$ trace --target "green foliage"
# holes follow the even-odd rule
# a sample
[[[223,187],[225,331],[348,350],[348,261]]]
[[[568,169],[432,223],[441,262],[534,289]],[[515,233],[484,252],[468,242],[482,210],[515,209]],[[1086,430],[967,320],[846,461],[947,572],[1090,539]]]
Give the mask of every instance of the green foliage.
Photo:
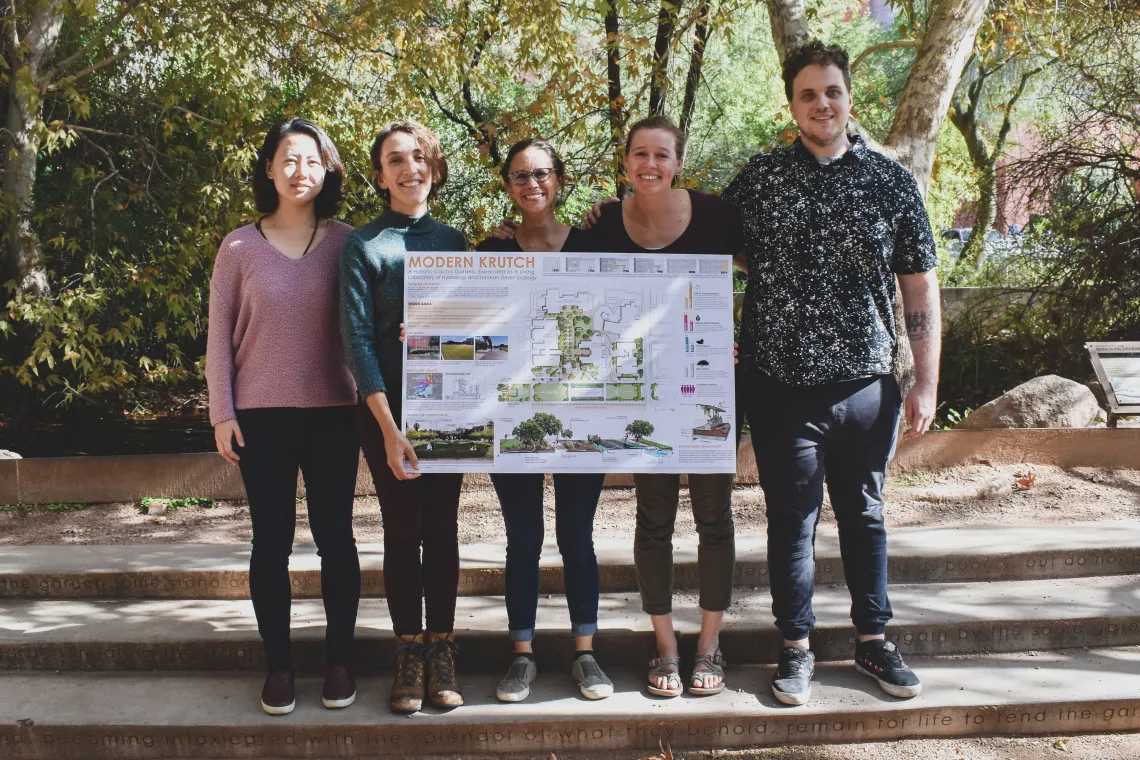
[[[512,436],[527,445],[534,447],[541,445],[544,441],[546,433],[541,426],[532,419],[528,419],[518,424],[512,431]]]
[[[24,515],[38,511],[47,512],[62,512],[81,511],[86,509],[92,505],[77,503],[50,503],[48,504],[0,504],[0,512],[17,513],[15,514]]]
[[[436,216],[477,241],[512,210],[497,178],[498,162],[516,139],[542,135],[557,144],[570,170],[559,214],[574,223],[595,200],[615,192],[608,110],[613,104],[632,120],[645,113],[658,3],[619,2],[623,94],[618,104],[608,102],[601,7],[585,0],[510,0],[277,3],[237,0],[221,5],[203,0],[112,0],[63,5],[62,30],[49,77],[37,83],[7,35],[1,40],[0,92],[18,94],[34,109],[31,139],[37,161],[30,223],[45,262],[50,292],[41,296],[17,293],[14,280],[0,296],[0,392],[6,412],[84,400],[116,410],[163,409],[169,396],[202,393],[210,270],[224,235],[257,218],[249,182],[254,156],[270,123],[294,115],[309,117],[329,131],[348,169],[343,220],[360,225],[383,207],[370,182],[369,146],[381,124],[412,117],[437,130],[449,158],[450,178],[432,208]],[[753,153],[794,137],[764,3],[715,1],[681,185],[719,191]],[[847,46],[853,57],[872,44],[919,35],[929,3],[900,2],[897,25],[884,29],[851,0],[823,0],[808,7],[813,33]],[[873,54],[854,73],[856,113],[862,126],[879,139],[886,137],[914,52],[898,49]],[[943,129],[928,204],[936,232],[947,225],[976,182],[959,134]],[[667,69],[666,112],[679,116],[693,41],[696,4],[684,4]],[[12,196],[0,194],[0,220],[6,230],[19,211]],[[16,30],[25,32],[32,3],[16,4]],[[953,271],[944,258],[944,274],[953,282],[992,276]],[[0,132],[0,148],[9,156],[15,150]]]
[[[180,498],[144,497],[138,503],[139,511],[146,514],[152,504],[165,504],[167,513],[186,507],[212,508],[216,506],[216,500],[211,498],[193,497]]]
[[[1093,379],[1084,342],[1136,340],[1140,335],[1140,253],[1140,169],[1134,160],[1140,149],[1140,112],[1122,103],[1134,104],[1140,85],[1140,48],[1128,43],[1140,38],[1140,16],[1089,14],[1070,19],[1085,39],[1085,48],[1055,64],[1050,78],[1056,107],[1036,125],[1039,145],[1009,169],[1008,180],[1029,188],[1035,197],[1047,199],[1015,258],[992,264],[987,276],[1005,289],[951,321],[944,336],[940,397],[950,409],[977,407],[1012,387],[1043,374],[1057,374],[1080,381]]]
[[[650,422],[643,420],[635,420],[626,426],[625,431],[626,435],[633,438],[639,442],[653,433],[655,428]]]

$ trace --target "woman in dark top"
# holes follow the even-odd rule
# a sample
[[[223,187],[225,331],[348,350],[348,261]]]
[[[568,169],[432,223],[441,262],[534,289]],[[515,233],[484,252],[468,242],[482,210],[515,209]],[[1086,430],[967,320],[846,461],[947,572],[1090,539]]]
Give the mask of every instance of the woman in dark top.
[[[516,657],[495,692],[502,702],[524,701],[537,674],[533,649],[539,589],[539,563],[544,537],[543,506],[543,473],[495,474],[491,476],[502,507],[507,534],[506,595],[510,636]],[[584,697],[600,700],[613,694],[612,683],[593,658],[593,637],[597,629],[599,597],[599,572],[592,539],[594,518],[605,474],[558,473],[554,475],[556,536],[564,567],[565,587],[576,651],[572,673]],[[552,146],[545,140],[524,140],[513,145],[501,169],[504,186],[523,217],[513,239],[505,240],[489,237],[477,246],[478,251],[543,252],[580,250],[585,232],[559,222],[554,214],[557,199],[565,180],[564,164]]]
[[[634,194],[620,203],[604,204],[598,221],[587,233],[588,250],[625,253],[735,254],[742,248],[739,218],[720,198],[695,191],[672,189],[672,181],[682,170],[684,154],[684,135],[665,117],[650,117],[632,126],[626,145],[626,166]],[[634,556],[644,612],[651,616],[659,654],[650,664],[648,691],[657,696],[679,696],[683,689],[679,671],[678,648],[671,615],[673,567],[672,539],[679,499],[680,476],[676,474],[635,474],[637,509]],[[733,474],[690,474],[687,479],[699,538],[698,561],[702,618],[693,673],[688,686],[693,695],[716,694],[724,689],[723,657],[719,649],[719,634],[724,612],[730,605],[735,559],[731,497],[734,478]]]
[[[341,333],[348,361],[358,392],[357,423],[361,446],[374,481],[384,526],[384,576],[387,602],[398,644],[395,679],[389,699],[392,711],[404,713],[419,710],[426,696],[436,707],[454,707],[464,702],[456,674],[454,628],[459,565],[457,522],[462,473],[419,474],[416,453],[401,427],[402,330],[405,256],[408,251],[463,251],[467,243],[462,233],[431,218],[427,204],[447,179],[447,164],[436,133],[415,122],[396,122],[383,127],[370,152],[376,181],[389,207],[381,216],[347,235],[341,255]]]

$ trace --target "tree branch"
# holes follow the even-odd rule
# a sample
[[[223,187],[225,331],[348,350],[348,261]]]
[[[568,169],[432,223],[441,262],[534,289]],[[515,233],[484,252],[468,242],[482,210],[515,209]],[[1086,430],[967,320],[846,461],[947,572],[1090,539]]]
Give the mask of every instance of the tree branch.
[[[477,43],[461,87],[461,93],[465,111],[474,123],[473,135],[479,145],[486,145],[493,167],[498,167],[502,160],[496,134],[487,128],[487,119],[479,107],[475,104],[471,86],[471,76],[480,64],[482,55],[494,32],[490,23],[483,31],[481,37]],[[490,11],[490,19],[497,17],[502,5],[502,0],[497,0]]]
[[[471,131],[477,131],[474,125],[460,117],[459,115],[444,106],[435,89],[430,84],[427,86],[429,94],[440,110],[446,118],[456,124],[464,127]]]
[[[621,147],[624,136],[626,117],[622,92],[619,42],[620,38],[620,20],[616,4],[617,0],[602,0],[602,5],[605,33],[605,45],[607,64],[608,101],[611,160],[615,181],[617,198],[624,197],[628,188],[624,172],[624,163]]]
[[[11,10],[11,14],[5,20],[10,20],[11,26],[11,32],[10,49],[13,56],[18,55],[20,40],[17,22],[17,13],[16,0],[9,0],[8,5]]]
[[[161,113],[169,110],[173,110],[181,112],[191,117],[210,124],[218,126],[225,126],[225,123],[202,115],[187,108],[175,105],[166,106],[140,97],[138,100],[156,109]],[[91,89],[125,102],[133,102],[129,99],[120,94],[103,87],[93,86]]]
[[[697,13],[697,23],[684,95],[680,125],[681,131],[687,134],[690,127],[697,94],[702,78],[703,54],[711,33],[710,14],[710,0],[701,0]]]
[[[665,112],[668,83],[667,71],[670,48],[678,17],[684,0],[661,0],[658,17],[650,84],[649,115],[663,115]]]
[[[89,75],[126,57],[138,51],[145,44],[141,42],[125,50],[108,57],[77,72],[63,78],[72,81],[76,81]],[[46,89],[50,90],[57,89],[59,83],[57,82],[52,84]]]
[[[50,81],[57,72],[64,71],[74,63],[86,57],[89,53],[106,39],[109,34],[117,28],[122,22],[137,6],[137,3],[125,3],[118,14],[98,31],[87,44],[71,55],[49,68],[45,75],[45,81]]]
[[[868,47],[861,52],[850,65],[850,71],[854,72],[860,65],[865,60],[871,55],[885,50],[896,49],[911,49],[916,48],[921,44],[919,40],[900,39],[876,44]]]
[[[1030,79],[1042,71],[1044,67],[1039,67],[1023,74],[1017,87],[1006,107],[1003,121],[998,134],[993,152],[994,160],[1003,151],[1005,142],[1012,128],[1012,115],[1018,101],[1023,94]]]

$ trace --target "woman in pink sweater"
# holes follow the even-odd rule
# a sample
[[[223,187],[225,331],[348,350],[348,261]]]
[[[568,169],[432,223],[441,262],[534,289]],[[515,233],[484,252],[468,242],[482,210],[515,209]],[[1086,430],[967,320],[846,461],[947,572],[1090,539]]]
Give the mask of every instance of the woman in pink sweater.
[[[335,147],[324,131],[304,119],[291,119],[271,127],[256,161],[253,181],[257,209],[266,216],[227,235],[219,250],[211,281],[207,359],[210,415],[219,454],[240,468],[249,504],[253,533],[249,579],[251,595],[269,671],[261,696],[262,709],[269,714],[289,714],[295,705],[290,636],[291,586],[287,567],[295,532],[297,474],[301,471],[306,487],[309,524],[321,558],[322,595],[327,619],[327,668],[322,701],[327,708],[347,707],[355,700],[356,688],[351,672],[354,632],[361,587],[360,567],[351,523],[359,454],[355,422],[356,392],[338,333],[339,253],[351,226],[332,220],[342,203],[344,168]]]

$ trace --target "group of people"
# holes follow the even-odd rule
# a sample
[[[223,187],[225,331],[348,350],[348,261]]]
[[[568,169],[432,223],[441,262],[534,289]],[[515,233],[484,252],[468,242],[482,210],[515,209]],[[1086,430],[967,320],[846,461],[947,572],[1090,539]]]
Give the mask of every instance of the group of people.
[[[554,214],[567,174],[555,146],[539,138],[515,143],[501,166],[503,185],[522,217],[517,227],[481,242],[476,250],[729,254],[747,274],[737,370],[738,405],[748,417],[768,520],[768,553],[774,616],[785,641],[771,686],[780,702],[799,706],[811,697],[814,543],[826,485],[835,514],[856,631],[855,667],[896,697],[915,697],[922,686],[883,631],[890,618],[882,489],[904,407],[911,437],[925,432],[935,412],[940,326],[935,246],[917,182],[905,169],[847,131],[852,101],[848,57],[841,48],[813,41],[789,54],[783,68],[786,93],[801,134],[794,144],[753,157],[719,197],[673,187],[685,160],[685,135],[663,116],[639,120],[629,131],[624,153],[632,194],[620,202],[595,205],[589,230],[563,225]],[[310,526],[320,559],[328,660],[321,703],[332,709],[354,702],[353,639],[362,582],[351,517],[361,448],[374,481],[384,526],[384,585],[398,650],[389,706],[397,712],[462,705],[454,627],[459,574],[458,519],[462,474],[419,474],[415,451],[400,427],[404,258],[408,251],[463,251],[465,236],[431,217],[428,205],[448,179],[447,161],[436,134],[413,121],[385,125],[371,147],[372,178],[388,209],[357,230],[333,219],[343,202],[344,165],[327,134],[310,121],[292,119],[273,125],[258,156],[253,181],[260,222],[233,231],[221,244],[211,282],[207,367],[211,418],[219,454],[240,467],[253,523],[250,589],[269,672],[261,694],[262,709],[271,714],[291,713],[296,703],[289,626],[291,597],[288,562],[295,533],[297,469],[304,477]],[[687,480],[697,529],[701,622],[692,669],[684,679],[672,617],[672,539],[680,492],[680,475],[637,474],[634,559],[644,612],[651,618],[658,654],[649,662],[645,689],[659,697],[717,694],[727,685],[718,632],[731,601],[735,565],[731,475],[692,473]],[[572,675],[584,697],[603,700],[614,687],[592,653],[598,627],[599,577],[592,535],[604,474],[555,474],[555,525],[574,647]],[[514,659],[495,693],[505,703],[525,700],[538,673],[533,649],[544,533],[542,474],[494,474],[507,534],[506,603]],[[898,281],[917,380],[904,402],[892,370],[899,341],[893,316]]]

